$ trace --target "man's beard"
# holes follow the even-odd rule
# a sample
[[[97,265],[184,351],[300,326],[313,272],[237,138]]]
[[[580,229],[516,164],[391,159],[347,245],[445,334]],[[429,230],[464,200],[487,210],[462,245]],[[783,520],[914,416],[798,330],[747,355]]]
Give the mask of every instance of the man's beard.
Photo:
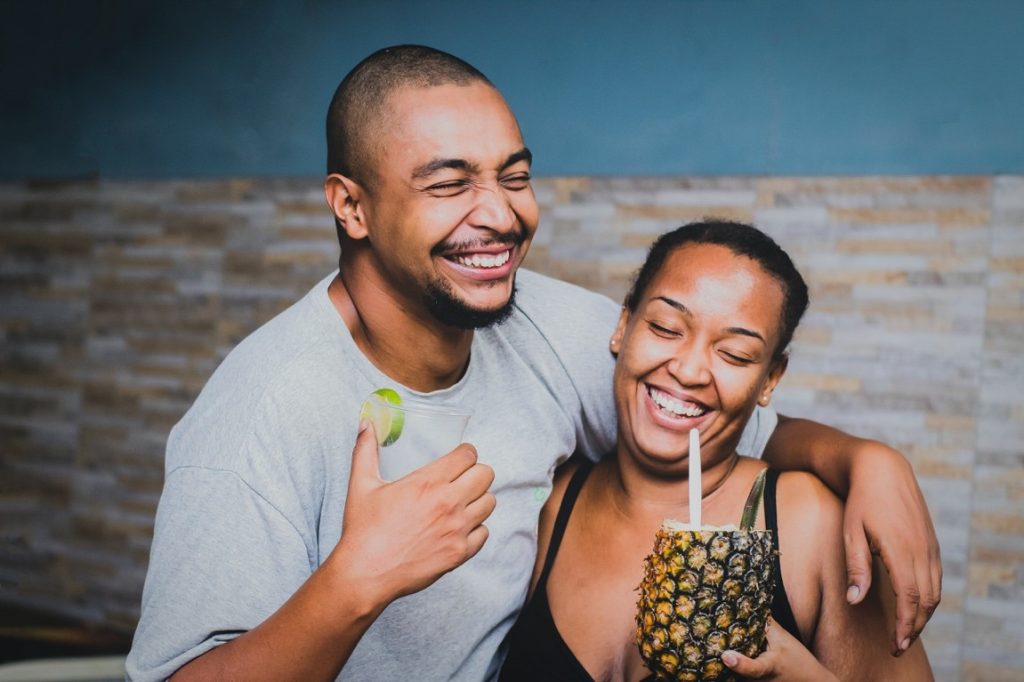
[[[471,307],[464,302],[455,297],[450,283],[439,278],[428,283],[424,295],[424,302],[434,318],[446,325],[463,329],[476,329],[488,327],[502,322],[511,315],[514,305],[516,287],[514,282],[509,300],[499,308],[492,310],[482,310]]]
[[[482,310],[471,307],[456,297],[450,282],[438,277],[427,283],[422,300],[435,319],[446,325],[462,329],[477,329],[493,326],[507,319],[512,313],[516,291],[514,278],[511,293],[507,302],[496,310]],[[526,233],[520,228],[514,232],[501,235],[489,240],[488,244],[498,243],[513,246],[521,246],[526,240]],[[457,248],[455,245],[444,243],[434,247],[431,252],[433,256],[440,256]]]

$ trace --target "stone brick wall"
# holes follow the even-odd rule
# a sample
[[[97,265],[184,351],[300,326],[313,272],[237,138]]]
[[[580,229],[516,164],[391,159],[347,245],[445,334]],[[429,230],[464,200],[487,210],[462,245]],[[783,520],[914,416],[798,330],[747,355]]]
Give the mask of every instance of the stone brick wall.
[[[941,538],[945,570],[944,601],[925,633],[939,680],[1017,680],[1024,676],[1024,262],[1024,177],[973,177],[725,178],[554,178],[536,182],[543,220],[527,265],[620,299],[649,242],[659,233],[691,219],[716,215],[752,221],[773,235],[792,254],[811,284],[812,304],[793,348],[791,367],[776,397],[780,411],[806,416],[891,443],[913,459]],[[257,325],[287,305],[333,267],[338,248],[317,179],[3,184],[0,190],[0,603],[32,606],[127,630],[134,626],[158,496],[165,436],[228,350]]]

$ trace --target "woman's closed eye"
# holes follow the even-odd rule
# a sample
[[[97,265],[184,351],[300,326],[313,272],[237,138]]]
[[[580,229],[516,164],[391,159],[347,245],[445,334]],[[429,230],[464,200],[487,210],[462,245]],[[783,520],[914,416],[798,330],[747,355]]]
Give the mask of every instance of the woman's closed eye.
[[[728,349],[720,348],[718,352],[728,363],[743,366],[749,365],[756,362],[756,358],[750,356],[749,354],[737,349]]]
[[[654,334],[663,338],[677,338],[682,336],[682,331],[674,327],[667,326],[658,322],[648,321],[648,327]]]

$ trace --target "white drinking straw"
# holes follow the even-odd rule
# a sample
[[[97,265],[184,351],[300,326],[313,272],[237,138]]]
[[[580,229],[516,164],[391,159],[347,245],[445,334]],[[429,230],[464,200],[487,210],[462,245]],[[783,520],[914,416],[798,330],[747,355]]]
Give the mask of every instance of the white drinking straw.
[[[701,528],[701,504],[702,498],[701,465],[699,439],[699,431],[694,428],[689,431],[689,478],[688,482],[689,488],[689,496],[690,524],[692,528],[697,529]]]

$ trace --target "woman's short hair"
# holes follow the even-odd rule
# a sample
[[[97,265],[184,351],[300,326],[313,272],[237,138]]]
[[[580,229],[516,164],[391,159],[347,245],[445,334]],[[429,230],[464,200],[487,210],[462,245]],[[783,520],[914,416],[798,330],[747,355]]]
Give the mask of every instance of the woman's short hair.
[[[635,276],[632,286],[623,304],[631,313],[636,311],[651,281],[660,270],[669,254],[677,248],[687,244],[713,244],[725,247],[734,253],[749,258],[757,263],[780,284],[783,290],[784,300],[780,321],[780,337],[772,358],[780,359],[784,354],[809,303],[808,289],[804,280],[787,253],[766,234],[749,224],[723,220],[705,220],[684,225],[660,236],[651,246],[645,261]]]

